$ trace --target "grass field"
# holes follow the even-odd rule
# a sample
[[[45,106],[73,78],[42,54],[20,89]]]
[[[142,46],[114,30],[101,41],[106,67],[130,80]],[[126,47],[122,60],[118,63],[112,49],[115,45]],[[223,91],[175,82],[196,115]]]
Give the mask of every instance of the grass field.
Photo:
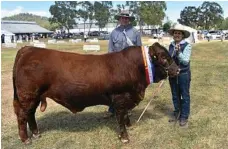
[[[177,125],[175,126],[168,123],[169,116],[172,110],[171,94],[168,82],[165,83],[158,98],[154,99],[139,123],[135,123],[151,97],[158,84],[154,84],[149,86],[146,91],[146,98],[134,109],[131,117],[131,121],[133,125],[128,131],[130,138],[130,143],[126,144],[122,144],[119,140],[117,136],[118,125],[115,119],[103,119],[102,117],[107,108],[106,106],[97,106],[86,108],[82,113],[72,114],[70,111],[48,99],[48,106],[45,112],[40,112],[38,108],[36,115],[37,121],[42,137],[36,140],[33,140],[32,144],[28,146],[24,146],[19,139],[16,118],[13,111],[12,66],[17,50],[1,48],[2,64],[1,74],[2,72],[1,101],[2,110],[1,113],[2,118],[1,125],[1,147],[5,149],[17,149],[21,148],[44,149],[137,149],[228,149],[228,103],[227,99],[228,95],[228,42],[213,41],[209,43],[204,42],[193,45],[191,61],[192,74],[191,91],[191,115],[188,129],[182,129]],[[85,53],[82,49],[83,43],[79,44],[55,45],[49,45],[48,48],[73,52]],[[101,48],[101,52],[88,52],[94,54],[107,53],[107,41],[100,42]],[[18,47],[24,46],[20,44]]]

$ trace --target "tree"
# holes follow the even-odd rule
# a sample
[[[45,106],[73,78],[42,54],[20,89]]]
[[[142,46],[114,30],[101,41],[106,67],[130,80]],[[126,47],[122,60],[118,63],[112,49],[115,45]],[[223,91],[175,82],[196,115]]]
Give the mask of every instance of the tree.
[[[92,21],[94,17],[93,12],[94,14],[94,8],[92,3],[88,1],[82,1],[78,3],[81,5],[81,9],[78,10],[78,12],[79,16],[83,19],[84,25],[84,35],[85,33],[85,23],[89,18],[90,22],[90,29],[92,25]]]
[[[103,6],[108,9],[108,15],[107,13],[108,17],[108,22],[106,24],[109,22],[112,22],[113,18],[111,17],[113,13],[113,8],[112,10],[113,6],[112,1],[102,1]],[[114,15],[113,16],[114,18]]]
[[[127,1],[126,4],[126,6],[130,7],[129,8],[130,13],[131,13],[135,16],[136,20],[133,22],[135,23],[131,22],[135,25],[137,25],[137,21],[139,23],[140,31],[142,35],[142,27],[144,23],[142,19],[141,20],[140,9],[140,5],[141,5],[139,1]]]
[[[106,5],[99,2],[95,1],[94,6],[94,13],[95,13],[94,17],[97,22],[96,25],[100,26],[99,27],[99,31],[100,29],[100,28],[104,28],[107,23],[108,23],[109,17],[109,9]]]
[[[78,3],[77,1],[55,1],[55,4],[50,6],[50,8],[49,10],[52,16],[51,16],[49,20],[51,23],[55,23],[59,24],[59,26],[65,27],[68,31],[69,33],[69,29],[74,27],[72,26],[75,25],[76,25],[75,19],[77,16],[76,5],[77,7]]]
[[[117,9],[116,13],[119,13],[123,10],[125,10],[126,4],[117,4]]]
[[[223,10],[222,8],[218,3],[214,2],[209,2],[205,1],[207,2],[203,2],[202,6],[200,8],[201,13],[199,17],[200,24],[206,29],[209,29],[215,27],[222,22],[223,18]]]
[[[56,29],[52,26],[54,25],[51,25],[47,17],[42,17],[40,16],[27,13],[19,13],[21,14],[12,15],[14,16],[6,17],[2,18],[2,20],[14,20],[19,21],[17,20],[24,21],[31,21],[35,22],[42,27],[46,28],[46,29],[54,31],[52,30]]]
[[[221,24],[218,25],[218,29],[224,30],[228,30],[228,17],[222,21]]]
[[[163,31],[165,32],[169,32],[168,31],[171,27],[171,22],[170,21],[166,21],[168,22],[164,23],[163,27]]]
[[[140,12],[140,16],[143,21],[144,22],[148,25],[160,25],[162,24],[162,20],[163,20],[165,16],[165,12],[167,8],[166,6],[166,2],[164,1],[141,1],[143,2],[139,2],[141,3]]]
[[[178,19],[178,22],[183,25],[189,26],[194,28],[198,27],[199,23],[198,25],[199,13],[200,9],[193,6],[187,6],[189,7],[185,7],[184,10],[181,11],[180,15],[180,19]]]

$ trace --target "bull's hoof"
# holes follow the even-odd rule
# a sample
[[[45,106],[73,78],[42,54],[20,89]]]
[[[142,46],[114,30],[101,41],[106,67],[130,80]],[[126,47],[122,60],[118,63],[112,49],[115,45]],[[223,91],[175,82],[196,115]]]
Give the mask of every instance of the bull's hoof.
[[[121,137],[121,135],[119,135],[119,139],[120,139],[122,143],[128,143],[130,140],[129,141],[128,137]]]
[[[29,145],[32,144],[32,140],[28,138],[28,139],[23,142],[25,145]]]
[[[128,143],[129,141],[129,139],[125,139],[121,138],[121,142],[124,143]]]
[[[35,139],[37,139],[41,137],[40,133],[36,133],[38,134],[34,134],[31,136]]]
[[[131,123],[127,123],[126,125],[127,127],[131,127],[133,125]]]

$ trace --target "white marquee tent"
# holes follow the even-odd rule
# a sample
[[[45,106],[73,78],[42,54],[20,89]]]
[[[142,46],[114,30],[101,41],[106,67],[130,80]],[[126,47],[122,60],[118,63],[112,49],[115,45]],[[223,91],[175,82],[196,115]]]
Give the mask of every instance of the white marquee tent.
[[[7,43],[15,42],[15,34],[13,34],[13,33],[6,30],[1,30],[1,37],[4,33],[5,37],[4,35],[5,40],[4,38],[6,44]]]
[[[185,26],[183,25],[186,30],[190,32],[190,37],[189,37],[186,39],[185,40],[190,43],[197,43],[199,41],[198,38],[197,30],[188,26]]]

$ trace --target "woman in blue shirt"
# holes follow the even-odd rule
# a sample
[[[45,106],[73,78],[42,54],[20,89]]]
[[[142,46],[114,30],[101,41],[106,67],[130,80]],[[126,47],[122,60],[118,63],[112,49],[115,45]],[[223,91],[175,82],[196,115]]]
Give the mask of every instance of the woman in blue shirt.
[[[172,99],[174,107],[174,118],[170,119],[169,122],[173,122],[174,121],[179,120],[179,125],[182,127],[187,127],[188,125],[188,120],[190,112],[190,91],[189,93],[190,87],[191,75],[190,66],[190,62],[191,50],[192,48],[190,44],[183,39],[190,37],[190,32],[185,29],[183,25],[179,24],[175,24],[169,31],[168,30],[169,34],[173,36],[173,40],[170,45],[169,48],[169,52],[170,54],[174,59],[177,64],[180,68],[180,72],[178,76],[173,78],[169,78],[170,86],[171,87]]]

